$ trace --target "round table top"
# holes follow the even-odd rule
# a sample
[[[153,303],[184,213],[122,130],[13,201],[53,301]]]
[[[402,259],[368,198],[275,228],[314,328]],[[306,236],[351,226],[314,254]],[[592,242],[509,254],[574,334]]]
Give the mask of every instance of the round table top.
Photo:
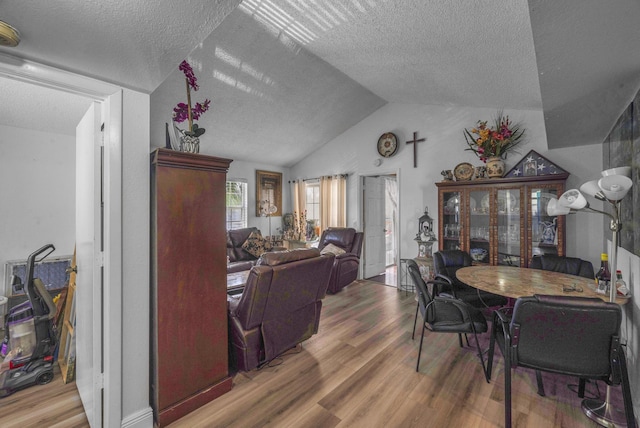
[[[596,292],[596,282],[592,279],[556,272],[536,269],[505,266],[493,266],[483,265],[481,266],[472,266],[459,269],[456,273],[457,278],[461,281],[478,289],[511,298],[516,298],[538,294],[543,295],[569,295],[577,297],[597,297],[605,301],[609,301],[609,295],[601,294]],[[630,298],[618,296],[615,303],[625,304]],[[564,291],[564,287],[584,290],[582,292],[576,291]]]

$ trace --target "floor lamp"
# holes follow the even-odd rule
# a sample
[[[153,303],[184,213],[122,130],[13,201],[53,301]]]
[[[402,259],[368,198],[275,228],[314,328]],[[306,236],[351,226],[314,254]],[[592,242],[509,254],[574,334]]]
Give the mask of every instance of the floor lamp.
[[[632,187],[631,172],[631,167],[619,167],[606,170],[602,172],[602,178],[584,183],[579,190],[575,189],[566,190],[558,199],[551,199],[547,207],[547,214],[551,216],[566,215],[573,211],[583,210],[600,213],[610,218],[610,229],[612,233],[612,253],[610,257],[610,271],[612,275],[609,288],[609,302],[615,302],[617,290],[615,284],[615,276],[617,269],[618,237],[621,228],[620,215],[620,203]],[[591,419],[602,426],[614,428],[627,426],[625,414],[610,403],[610,385],[607,385],[606,400],[594,399],[586,399],[582,401],[582,408],[585,414]],[[590,207],[583,194],[588,195],[611,205],[612,213],[598,210]]]

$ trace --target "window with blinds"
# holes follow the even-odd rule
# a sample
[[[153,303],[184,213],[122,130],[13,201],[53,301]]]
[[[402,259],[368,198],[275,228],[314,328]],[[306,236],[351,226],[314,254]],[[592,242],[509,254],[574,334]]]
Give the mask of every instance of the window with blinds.
[[[247,212],[248,208],[247,187],[247,181],[235,179],[226,182],[226,226],[227,230],[239,229],[247,227]]]

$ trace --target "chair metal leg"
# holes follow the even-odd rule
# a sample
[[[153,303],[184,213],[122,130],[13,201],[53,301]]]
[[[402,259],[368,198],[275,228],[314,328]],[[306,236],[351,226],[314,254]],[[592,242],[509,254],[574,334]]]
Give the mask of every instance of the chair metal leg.
[[[495,346],[495,336],[497,333],[496,323],[497,325],[496,319],[495,315],[492,323],[492,327],[490,331],[490,341],[488,353],[487,370],[487,377],[490,381],[491,378],[493,362]]]
[[[538,394],[539,395],[544,397],[545,395],[544,387],[540,370],[536,370],[535,372],[536,374],[536,378],[538,390],[537,392]]]
[[[582,378],[579,378],[578,393],[578,397],[580,398],[584,398],[586,383],[586,379]]]
[[[416,372],[419,372],[419,368],[421,353],[423,344],[425,329],[425,323],[423,320],[423,325],[421,337],[420,342],[419,351],[416,368]]]
[[[418,314],[419,310],[419,303],[418,303],[416,308],[416,312],[415,314],[413,330],[412,335],[412,340],[414,340],[415,332],[415,330],[417,323]]]
[[[462,348],[463,347],[462,334],[460,333],[458,333],[459,342],[459,346]]]
[[[490,379],[485,364],[482,351],[479,343],[477,334],[475,330],[475,328],[473,333],[476,341],[476,346],[481,363],[486,382],[490,384]]]
[[[512,428],[512,407],[511,384],[511,375],[510,352],[507,346],[505,346],[504,354],[505,366],[505,428]]]

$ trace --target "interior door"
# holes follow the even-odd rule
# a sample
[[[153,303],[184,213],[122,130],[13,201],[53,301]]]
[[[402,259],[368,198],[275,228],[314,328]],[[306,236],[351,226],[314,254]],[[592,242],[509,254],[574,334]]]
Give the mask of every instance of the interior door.
[[[102,240],[101,213],[101,180],[96,178],[101,175],[101,135],[100,126],[101,122],[100,105],[94,101],[76,128],[76,256],[77,264],[76,289],[76,383],[89,423],[93,427],[101,426],[102,422],[102,279],[101,244]]]
[[[386,270],[385,253],[385,198],[384,194],[385,190],[385,182],[384,178],[375,176],[364,177],[363,195],[364,205],[363,221],[364,225],[363,229],[365,237],[364,240],[364,257],[363,278],[369,278],[378,275]]]

